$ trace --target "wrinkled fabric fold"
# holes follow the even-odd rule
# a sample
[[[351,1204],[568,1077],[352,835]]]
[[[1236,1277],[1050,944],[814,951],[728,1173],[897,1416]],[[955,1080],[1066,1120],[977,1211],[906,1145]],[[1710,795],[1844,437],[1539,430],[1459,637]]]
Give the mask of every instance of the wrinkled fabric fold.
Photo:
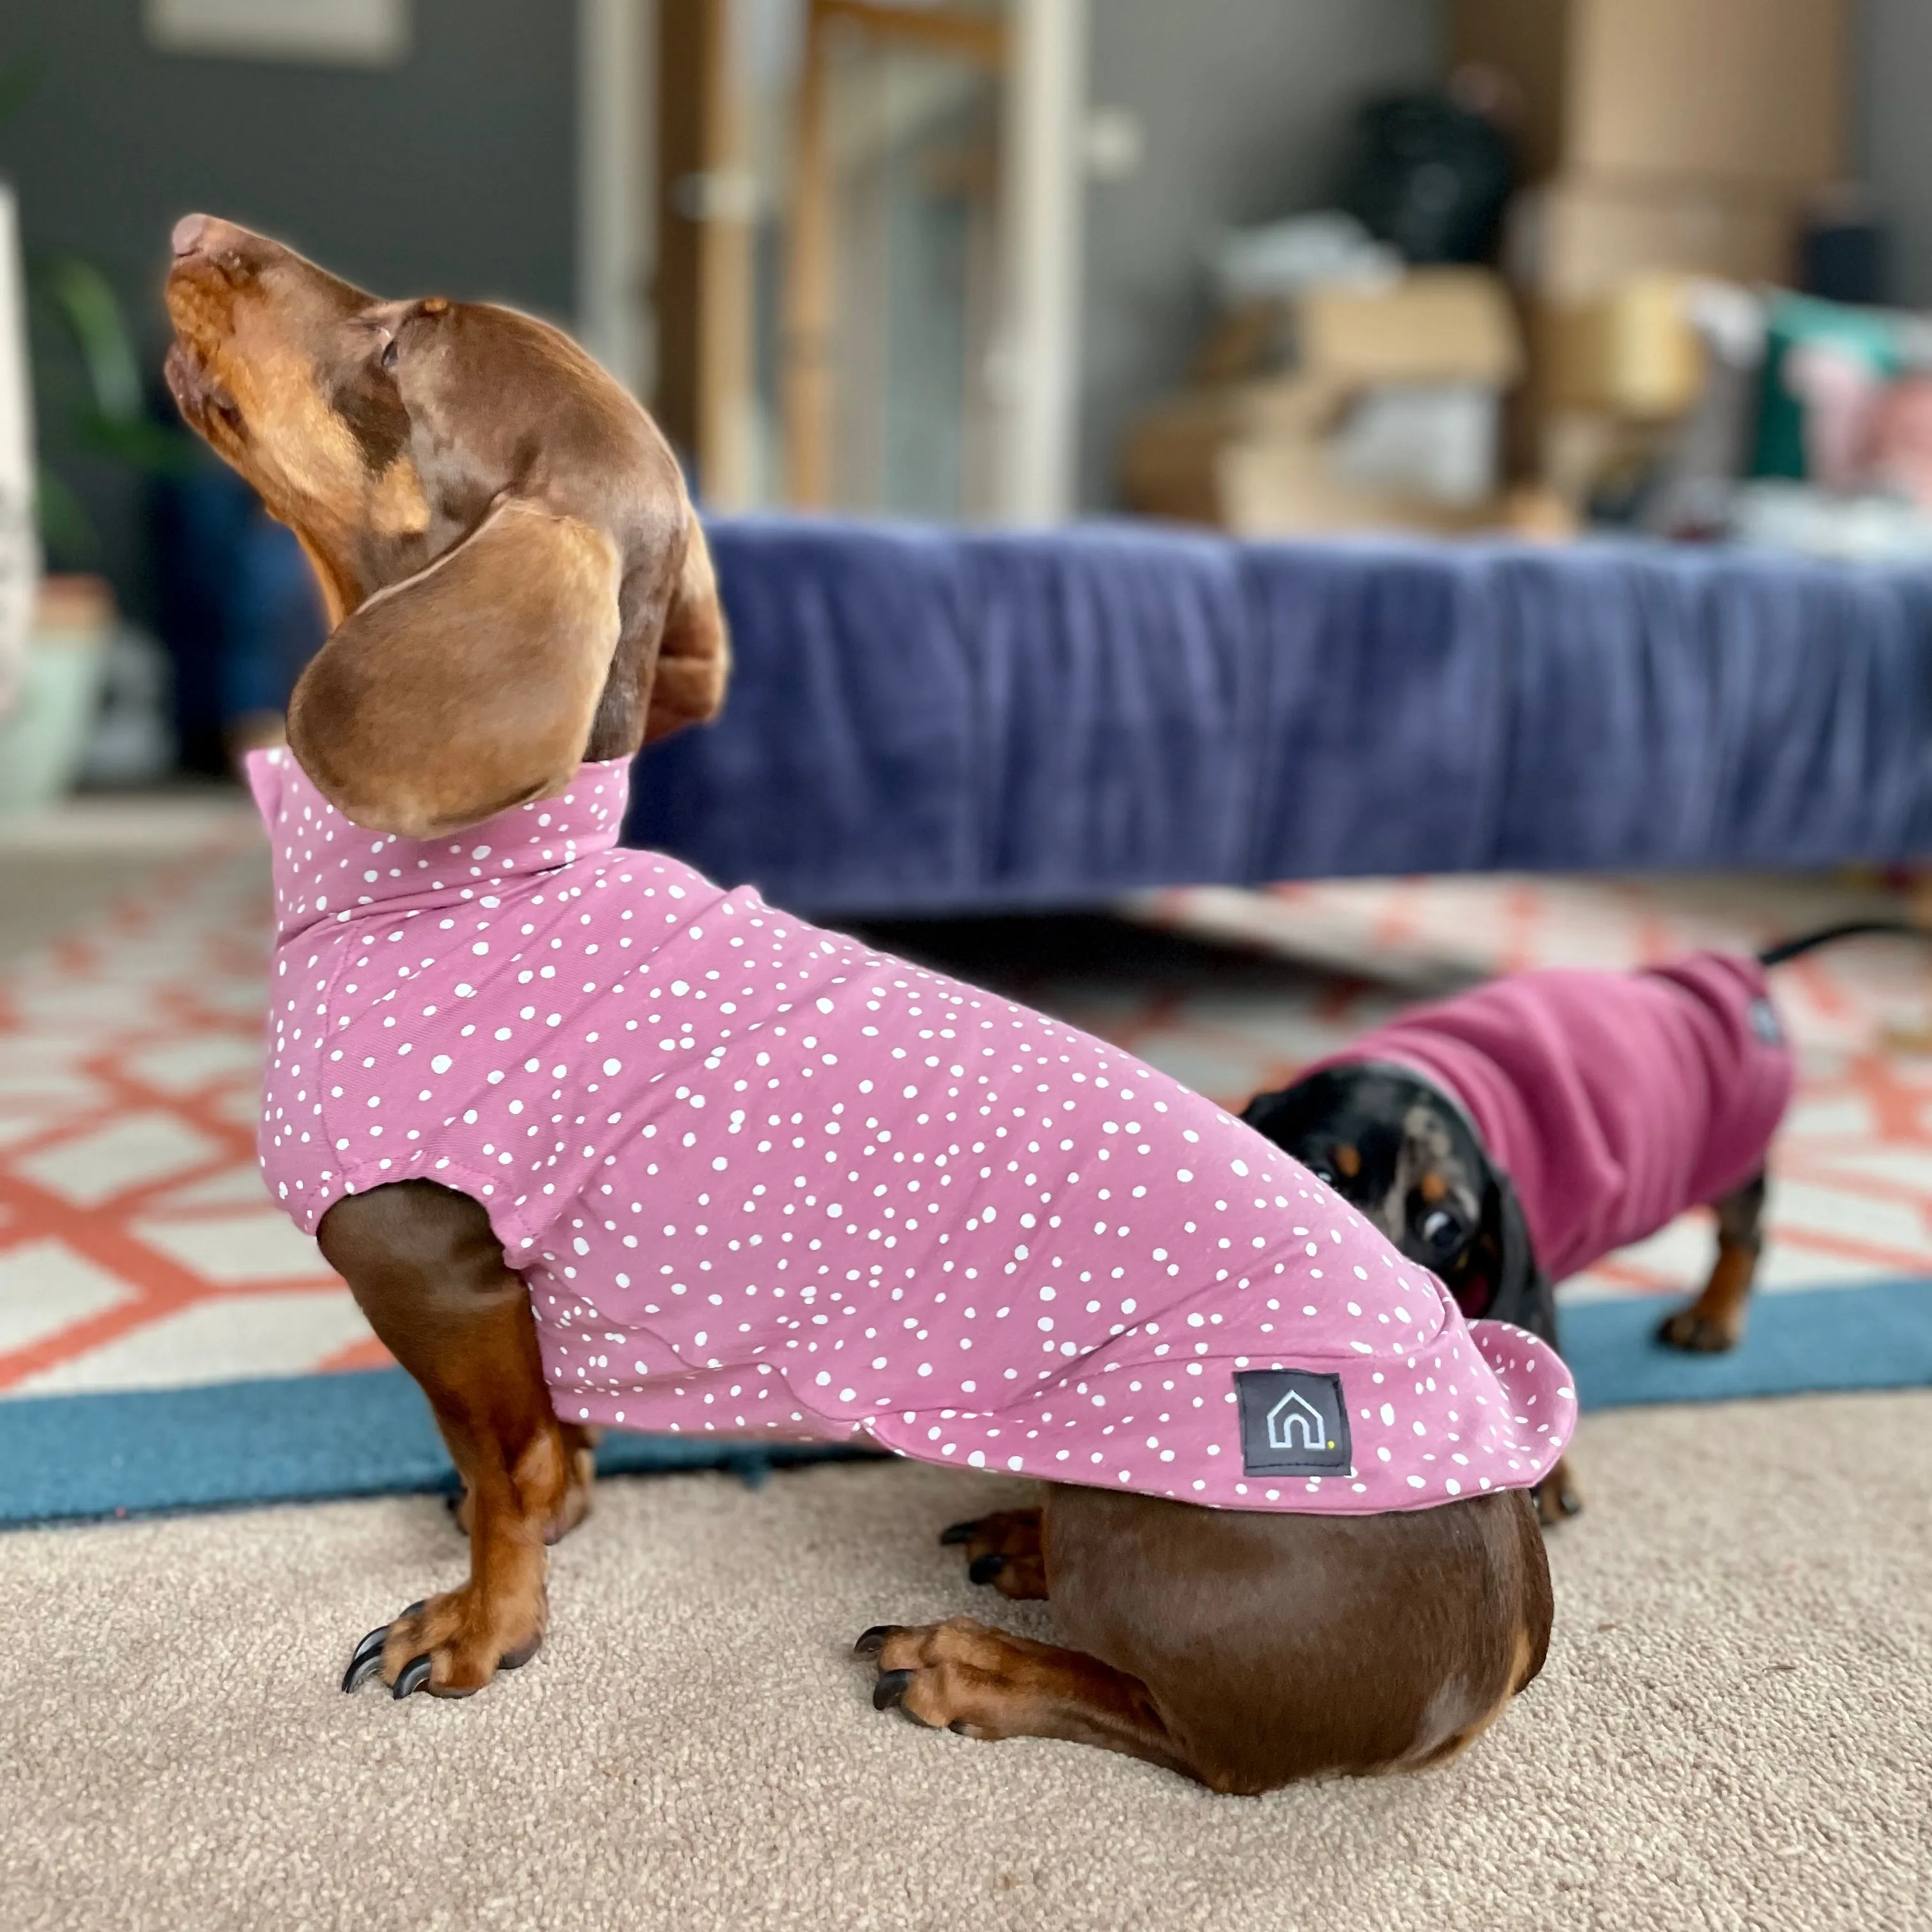
[[[751,518],[716,522],[710,533],[736,656],[734,686],[719,721],[653,747],[640,760],[627,837],[807,910],[892,913],[1094,902],[1142,886],[1426,872],[1798,867],[1906,858],[1932,850],[1932,574],[1627,543],[1544,548],[1396,541],[1253,544],[1158,527],[1102,524],[1022,535]]]

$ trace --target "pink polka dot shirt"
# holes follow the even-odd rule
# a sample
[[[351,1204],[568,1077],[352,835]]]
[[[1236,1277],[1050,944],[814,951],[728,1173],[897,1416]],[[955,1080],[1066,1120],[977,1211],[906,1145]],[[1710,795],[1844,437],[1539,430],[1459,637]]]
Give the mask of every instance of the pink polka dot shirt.
[[[306,1231],[341,1196],[410,1177],[437,1181],[476,1198],[529,1288],[555,1408],[566,1418],[650,1431],[873,1441],[908,1456],[1240,1508],[1359,1514],[1418,1508],[1540,1480],[1573,1430],[1576,1403],[1564,1364],[1540,1341],[1500,1323],[1467,1324],[1448,1294],[1306,1172],[1240,1122],[1116,1048],[1049,1018],[770,908],[748,887],[725,892],[668,856],[616,848],[628,783],[623,762],[585,765],[564,796],[518,807],[458,837],[416,842],[356,827],[280,750],[251,755],[248,774],[273,840],[278,925],[260,1154],[270,1190]]]

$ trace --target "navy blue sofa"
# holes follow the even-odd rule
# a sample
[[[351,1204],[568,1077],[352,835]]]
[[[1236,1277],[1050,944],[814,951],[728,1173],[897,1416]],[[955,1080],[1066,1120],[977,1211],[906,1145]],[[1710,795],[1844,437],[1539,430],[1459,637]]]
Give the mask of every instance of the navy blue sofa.
[[[1731,552],[1602,543],[1561,548],[1375,542],[1251,544],[1168,529],[1102,524],[1026,535],[753,519],[716,522],[710,532],[737,654],[734,682],[721,720],[653,748],[639,760],[627,836],[807,913],[884,915],[1090,904],[1135,886],[1459,870],[1801,868],[1932,853],[1932,571],[1844,568]]]

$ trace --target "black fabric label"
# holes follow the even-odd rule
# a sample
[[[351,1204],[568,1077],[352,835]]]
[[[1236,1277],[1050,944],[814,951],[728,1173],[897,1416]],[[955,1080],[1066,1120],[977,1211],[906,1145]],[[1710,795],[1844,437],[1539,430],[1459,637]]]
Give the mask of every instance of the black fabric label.
[[[1250,1475],[1348,1473],[1352,1466],[1348,1418],[1339,1376],[1296,1370],[1243,1370],[1234,1373],[1244,1471]]]

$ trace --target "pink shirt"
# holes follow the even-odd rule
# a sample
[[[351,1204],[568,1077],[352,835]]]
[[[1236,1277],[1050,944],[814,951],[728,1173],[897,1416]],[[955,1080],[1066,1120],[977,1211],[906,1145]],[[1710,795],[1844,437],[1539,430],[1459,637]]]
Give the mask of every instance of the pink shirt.
[[[559,1414],[633,1429],[872,1439],[908,1455],[1242,1508],[1367,1514],[1538,1481],[1570,1436],[1576,1405],[1562,1363],[1539,1341],[1499,1323],[1467,1324],[1450,1298],[1303,1168],[1208,1101],[1078,1030],[768,908],[748,887],[726,893],[669,857],[614,848],[628,782],[623,763],[586,765],[571,790],[448,839],[418,843],[362,831],[329,806],[285,751],[251,755],[248,776],[274,838],[278,930],[260,1156],[270,1188],[304,1230],[341,1196],[413,1175],[475,1197],[528,1286]]]
[[[1558,1282],[1617,1249],[1655,1232],[1688,1208],[1714,1202],[1758,1172],[1793,1090],[1794,1064],[1768,1000],[1763,969],[1750,957],[1704,952],[1634,974],[1549,969],[1512,976],[1400,1016],[1321,1064],[1387,1062],[1412,1069],[1462,1104],[1490,1154],[1514,1184],[1541,1268]]]

